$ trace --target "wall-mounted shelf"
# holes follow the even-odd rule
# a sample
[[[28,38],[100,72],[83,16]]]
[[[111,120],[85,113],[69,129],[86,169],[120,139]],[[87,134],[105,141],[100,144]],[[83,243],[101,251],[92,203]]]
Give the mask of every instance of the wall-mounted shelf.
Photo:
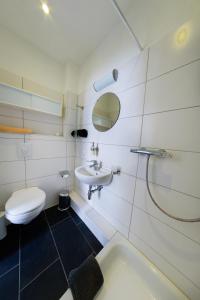
[[[3,104],[10,105],[24,109],[32,110],[54,115],[58,116],[62,116],[63,96],[62,94],[58,93],[22,77],[20,78],[19,76],[0,69],[0,103]]]

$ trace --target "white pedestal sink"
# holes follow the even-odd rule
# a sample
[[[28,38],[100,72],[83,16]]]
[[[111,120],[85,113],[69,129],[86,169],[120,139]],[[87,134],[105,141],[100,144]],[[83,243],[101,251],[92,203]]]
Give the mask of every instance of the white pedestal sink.
[[[108,185],[112,180],[113,174],[111,170],[106,168],[102,168],[99,170],[93,170],[95,169],[88,166],[80,166],[75,169],[75,174],[78,179],[79,180],[84,183],[90,185]]]

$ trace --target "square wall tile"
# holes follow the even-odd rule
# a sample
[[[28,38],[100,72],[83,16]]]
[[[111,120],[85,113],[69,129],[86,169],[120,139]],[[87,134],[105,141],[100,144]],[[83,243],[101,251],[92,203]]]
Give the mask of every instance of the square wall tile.
[[[179,150],[199,152],[200,150],[199,120],[200,118],[200,107],[197,108],[185,109],[168,112],[160,113],[152,115],[144,116],[143,124],[142,137],[142,146],[146,147],[159,148]]]
[[[125,91],[118,94],[121,106],[120,117],[128,117],[142,115],[143,113],[144,98],[145,92],[145,86],[146,85],[142,84],[141,85],[128,89]]]
[[[150,184],[150,188],[153,195],[158,204],[167,212],[168,212],[175,216],[183,218],[199,218],[200,214],[199,215],[200,207],[200,203],[199,199],[182,193],[177,192],[167,188],[154,184]],[[146,186],[146,182],[137,178],[135,196],[134,201],[134,205],[139,208],[140,208],[153,216],[157,219],[178,231],[198,243],[200,243],[200,234],[199,236],[200,228],[200,222],[192,223],[186,223],[174,220],[170,218],[163,213],[155,206],[151,200],[148,192]]]
[[[14,192],[21,189],[25,188],[25,180],[21,182],[20,182],[4,184],[0,186],[0,210],[4,210],[5,208],[5,204],[13,192]]]
[[[200,74],[200,60],[181,68],[180,68],[148,82],[147,87],[144,114],[157,112],[196,106],[200,105],[200,100],[199,96],[200,92],[199,80]]]
[[[134,154],[130,152],[131,148],[127,146],[112,145],[100,144],[99,145],[99,154],[97,158],[97,159],[102,161],[104,166],[105,166],[112,169],[118,167],[123,172],[135,176],[137,171],[138,155],[134,155]],[[82,152],[85,153],[84,149],[86,148],[84,146]]]
[[[7,138],[9,139],[4,138],[0,138],[0,161],[4,162],[5,161],[14,161],[19,160],[19,150],[20,146],[24,141],[24,139],[15,139]]]
[[[52,135],[58,135],[56,134],[62,135],[63,130],[62,127],[62,123],[59,124],[55,123],[49,123],[36,121],[25,119],[24,122],[24,127],[32,129],[33,133],[41,134]]]
[[[99,142],[105,144],[128,145],[126,146],[138,146],[140,142],[140,136],[142,120],[142,117],[133,117],[131,118],[125,118],[119,119],[112,129],[106,132],[101,133],[100,131],[99,136]]]
[[[42,137],[41,137],[37,139],[34,138],[34,139],[27,140],[31,146],[31,159],[51,158],[65,157],[66,155],[66,142],[64,139],[64,138],[61,140],[55,139],[54,141],[52,136],[52,140],[48,139],[42,139]]]
[[[126,227],[130,226],[131,210],[131,204],[127,201],[119,197],[118,197],[109,191],[105,189],[102,189],[99,195],[95,194],[94,196],[93,194],[95,201],[95,208],[99,208],[103,210],[112,218],[112,217],[117,220],[120,224]]]
[[[137,249],[139,249],[152,263],[158,267],[160,271],[164,274],[178,287],[191,299],[195,300],[199,300],[200,296],[200,289],[195,285],[187,278],[180,272],[169,263],[165,258],[160,255],[153,249],[135,234],[134,235],[131,231],[129,238],[129,239]]]
[[[119,76],[117,84],[117,89],[120,91],[124,90],[128,88],[132,87],[145,82],[146,78],[147,62],[148,54],[148,50],[145,50],[130,60],[125,64],[121,67],[119,69]]]
[[[131,203],[133,203],[134,192],[135,186],[135,177],[122,173],[119,175],[114,175],[113,178],[112,182],[107,186],[105,186],[105,189],[122,198]]]
[[[1,116],[0,114],[0,124],[7,126],[13,127],[17,127],[22,128],[23,126],[23,120],[20,118],[13,117],[7,116]]]
[[[165,259],[180,272],[192,281],[198,287],[200,287],[200,245],[194,242],[190,239],[181,234],[147,214],[141,210],[135,207],[132,219],[131,232],[133,232],[143,240],[148,245],[153,249],[161,256]]]
[[[151,158],[149,164],[149,177],[150,181],[175,190],[200,198],[199,174],[200,166],[200,153],[185,152],[179,151],[169,151],[172,157],[163,159]],[[146,156],[140,156],[139,161],[138,173],[138,177],[145,179],[146,175]]]
[[[11,162],[0,162],[0,185],[9,183],[25,181],[25,165],[24,161],[13,161]]]
[[[67,158],[46,158],[48,159],[44,159],[28,160],[26,162],[26,173],[27,179],[29,179],[47,176],[57,174],[59,173],[59,171],[66,169],[67,164],[66,159]]]
[[[67,185],[66,184],[66,180],[63,179],[59,176],[61,175],[53,175],[51,176],[43,177],[30,180],[27,181],[27,187],[37,186],[38,187],[44,190],[46,194],[46,208],[57,204],[58,202],[58,196],[61,191],[66,190]]]

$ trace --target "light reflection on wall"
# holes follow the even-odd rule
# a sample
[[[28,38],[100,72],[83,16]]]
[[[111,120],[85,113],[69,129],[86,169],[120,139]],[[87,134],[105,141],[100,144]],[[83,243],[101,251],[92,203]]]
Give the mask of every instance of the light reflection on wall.
[[[175,43],[176,47],[181,48],[179,47],[184,47],[189,41],[190,36],[191,32],[191,26],[188,25],[190,24],[186,24],[184,25],[178,29],[176,33],[175,34]]]

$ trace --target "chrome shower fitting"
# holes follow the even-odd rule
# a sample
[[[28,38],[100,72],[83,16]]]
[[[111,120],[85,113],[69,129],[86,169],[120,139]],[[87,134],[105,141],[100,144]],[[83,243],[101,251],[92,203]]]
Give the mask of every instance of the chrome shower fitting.
[[[156,156],[162,158],[170,157],[170,155],[166,150],[162,149],[154,150],[143,147],[140,148],[134,149],[129,150],[131,151],[129,152],[136,153],[145,155],[149,155]]]
[[[196,222],[200,222],[200,218],[183,218],[175,216],[170,213],[166,212],[157,202],[154,198],[151,192],[149,184],[149,165],[150,157],[153,156],[159,157],[162,158],[171,157],[171,156],[167,151],[162,149],[154,150],[149,149],[145,148],[140,148],[136,149],[131,149],[130,152],[135,153],[146,155],[147,155],[146,172],[146,184],[147,190],[149,194],[151,200],[156,207],[163,213],[169,217],[173,219],[178,221],[192,223]]]
[[[97,191],[100,192],[101,190],[102,188],[103,190],[103,186],[101,185],[97,186],[96,188],[92,189],[93,187],[93,185],[89,185],[88,196],[88,200],[91,200],[92,194]]]

